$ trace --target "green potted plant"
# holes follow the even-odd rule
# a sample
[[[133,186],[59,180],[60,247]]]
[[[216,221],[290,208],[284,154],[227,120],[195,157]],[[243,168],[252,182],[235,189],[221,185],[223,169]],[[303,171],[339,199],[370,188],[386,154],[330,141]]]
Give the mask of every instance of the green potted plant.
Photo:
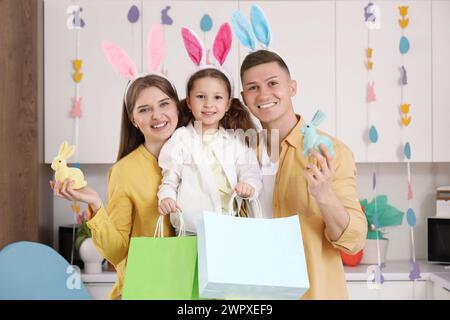
[[[404,212],[401,211],[388,203],[388,199],[386,195],[379,195],[369,203],[367,199],[363,199],[360,203],[365,209],[365,213],[368,224],[368,230],[367,237],[361,264],[376,264],[385,262],[389,240],[385,237],[386,231],[385,227],[400,226],[403,220]],[[380,255],[380,261],[378,261],[378,255]]]

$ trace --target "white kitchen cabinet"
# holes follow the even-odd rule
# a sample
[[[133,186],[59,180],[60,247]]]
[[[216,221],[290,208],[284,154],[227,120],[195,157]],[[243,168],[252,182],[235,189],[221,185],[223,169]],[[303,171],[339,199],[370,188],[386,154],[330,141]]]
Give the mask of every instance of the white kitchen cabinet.
[[[406,141],[410,141],[412,152],[411,162],[432,162],[432,123],[431,56],[431,7],[429,1],[415,1],[406,3],[402,1],[377,1],[381,15],[381,28],[369,31],[364,22],[364,7],[368,5],[368,1],[336,1],[336,60],[337,136],[348,145],[353,152],[357,162],[403,162],[403,146]],[[411,104],[410,111],[412,121],[408,127],[400,126],[401,85],[399,85],[400,73],[399,69],[403,64],[407,70],[408,84],[403,87],[403,102]],[[410,43],[410,51],[402,57],[399,51],[399,43],[402,33],[398,23],[399,15],[398,6],[408,5],[409,26],[403,31]],[[366,87],[369,81],[375,81],[376,102],[366,104]],[[370,79],[365,64],[368,45],[373,49],[372,56],[373,67]],[[374,124],[378,132],[378,143],[370,144],[368,137],[368,128]]]
[[[449,123],[450,119],[450,58],[450,39],[449,35],[450,25],[450,21],[448,17],[450,13],[450,1],[432,1],[432,14],[433,18],[432,31],[432,41],[433,63],[432,67],[433,73],[433,162],[446,162],[450,161],[450,149],[449,145],[450,131],[450,127]]]
[[[444,287],[434,284],[433,287],[433,299],[436,300],[450,300],[450,290]]]
[[[81,16],[86,25],[80,31],[67,29],[66,23],[71,16],[66,13],[68,6],[76,3],[69,0],[45,0],[44,5],[44,87],[45,129],[45,162],[50,163],[58,151],[60,144],[66,139],[71,145],[75,143],[74,131],[75,121],[70,115],[72,104],[72,98],[76,96],[76,86],[72,79],[73,69],[72,62],[77,56],[76,44],[78,31],[79,57],[82,61],[82,69],[83,77],[79,84],[79,95],[82,99],[82,107],[83,117],[79,119],[78,154],[70,158],[70,162],[91,163],[114,163],[118,152],[123,93],[127,81],[116,73],[103,55],[100,43],[104,40],[114,41],[136,62],[138,70],[141,68],[141,47],[142,29],[140,23],[131,24],[126,17],[130,7],[134,4],[140,7],[139,1],[114,1],[98,0],[81,2],[82,11]]]
[[[429,299],[427,291],[427,281],[386,281],[377,289],[373,284],[369,284],[364,281],[348,281],[347,284],[349,299],[354,300],[375,300],[379,299],[384,300],[420,300]]]
[[[186,26],[195,32],[203,43],[205,50],[209,52],[209,60],[213,62],[213,43],[218,30],[223,23],[230,21],[231,13],[239,9],[237,1],[163,1],[149,0],[151,1],[143,1],[143,40],[146,44],[147,31],[153,23],[161,22],[161,10],[169,6],[167,13],[173,21],[173,25],[163,25],[165,41],[165,58],[164,69],[167,69],[168,77],[174,82],[180,99],[185,97],[186,82],[189,75],[197,69],[187,53],[181,35],[181,27]],[[232,41],[232,47],[224,63],[224,68],[230,73],[236,86],[239,84],[239,65],[238,50],[239,44],[237,39],[233,34]],[[203,32],[200,27],[200,22],[202,17],[207,14],[212,18],[212,26],[210,31]],[[235,96],[240,97],[239,90],[235,89]],[[144,69],[147,69],[147,60],[145,57],[144,62]]]
[[[241,1],[240,9],[244,16],[250,21],[250,7],[254,4],[259,5],[264,11],[269,21],[272,34],[272,48],[283,56],[286,60],[290,69],[292,78],[297,81],[297,93],[293,100],[294,110],[301,114],[308,123],[319,108],[326,113],[327,117],[320,128],[332,135],[336,135],[335,80],[335,1]],[[243,61],[249,50],[241,45],[240,50],[240,60]],[[239,41],[234,36],[233,40]]]

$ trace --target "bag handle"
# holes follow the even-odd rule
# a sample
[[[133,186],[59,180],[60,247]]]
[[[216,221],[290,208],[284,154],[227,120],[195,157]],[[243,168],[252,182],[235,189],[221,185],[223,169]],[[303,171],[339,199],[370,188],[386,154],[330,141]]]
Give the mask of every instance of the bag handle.
[[[254,212],[255,219],[256,218],[262,218],[262,206],[258,198],[256,197],[253,199],[247,198],[243,198],[239,196],[238,196],[236,192],[233,192],[228,205],[228,210],[227,215],[236,216],[240,216],[241,207],[243,202],[246,201],[250,204],[251,203],[253,203],[256,207],[256,212]],[[233,210],[233,205],[235,198],[236,200],[238,205],[238,209],[236,214]]]
[[[164,219],[164,215],[160,215],[157,221],[156,228],[155,227],[154,237],[164,237],[164,225],[163,221]],[[177,210],[176,214],[180,215],[179,216],[180,226],[178,236],[182,237],[186,236],[185,225],[182,213],[181,211]]]

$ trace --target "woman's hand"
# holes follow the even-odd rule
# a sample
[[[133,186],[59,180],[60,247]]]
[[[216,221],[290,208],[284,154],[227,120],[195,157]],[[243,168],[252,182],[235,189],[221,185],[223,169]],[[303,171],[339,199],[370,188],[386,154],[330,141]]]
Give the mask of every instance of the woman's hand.
[[[160,203],[158,208],[159,212],[161,215],[165,215],[179,211],[181,212],[181,209],[176,202],[176,201],[171,198],[164,198]]]
[[[72,201],[78,201],[86,203],[96,212],[100,209],[102,201],[97,192],[93,189],[87,186],[76,190],[72,189],[72,185],[73,185],[75,181],[68,178],[62,183],[58,181],[50,181],[50,185],[54,193],[54,195]]]
[[[242,182],[240,182],[236,185],[235,190],[236,192],[238,196],[239,196],[242,198],[249,198],[253,196],[255,192],[255,188],[249,184]]]
[[[311,154],[315,157],[318,163],[318,166],[312,163],[308,164],[307,168],[304,173],[306,178],[308,182],[308,190],[317,202],[325,203],[335,195],[332,189],[332,183],[335,173],[333,158],[328,151],[325,145],[321,144],[319,147],[322,153],[321,155],[315,148],[310,149]]]

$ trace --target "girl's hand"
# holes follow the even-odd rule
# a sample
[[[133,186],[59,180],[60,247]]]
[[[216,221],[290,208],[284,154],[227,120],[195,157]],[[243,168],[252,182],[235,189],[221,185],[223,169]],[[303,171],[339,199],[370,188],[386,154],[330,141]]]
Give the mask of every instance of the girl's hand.
[[[165,215],[179,211],[181,211],[181,209],[175,201],[171,198],[164,198],[160,203],[158,208],[159,212],[161,215]]]
[[[235,190],[236,192],[238,196],[239,196],[242,198],[249,198],[253,196],[255,192],[255,188],[249,184],[242,182],[240,182],[236,185]]]
[[[95,190],[87,186],[76,190],[72,189],[72,185],[74,184],[75,180],[66,179],[63,183],[56,181],[50,181],[50,185],[53,191],[55,196],[59,197],[64,198],[71,201],[78,201],[86,203],[90,205],[96,213],[100,208],[102,203],[101,199],[98,194]]]

